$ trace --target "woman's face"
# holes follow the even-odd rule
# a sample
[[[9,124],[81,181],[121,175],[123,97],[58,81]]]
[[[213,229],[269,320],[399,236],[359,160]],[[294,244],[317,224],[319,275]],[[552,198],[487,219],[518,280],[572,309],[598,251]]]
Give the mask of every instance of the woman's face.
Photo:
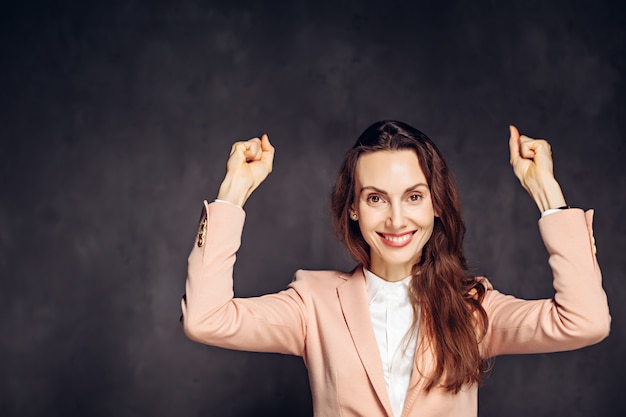
[[[401,150],[397,151],[378,151],[361,155],[357,162],[355,180],[355,201],[351,209],[358,215],[358,221],[361,232],[370,249],[371,271],[382,278],[391,281],[400,280],[410,275],[412,267],[421,257],[422,249],[432,235],[434,224],[435,214],[427,180],[420,166],[416,153],[412,150]]]

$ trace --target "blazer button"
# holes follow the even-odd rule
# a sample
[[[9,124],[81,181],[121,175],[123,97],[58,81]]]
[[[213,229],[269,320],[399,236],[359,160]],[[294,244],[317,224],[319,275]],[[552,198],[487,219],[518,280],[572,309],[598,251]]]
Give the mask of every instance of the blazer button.
[[[204,245],[205,241],[207,224],[207,218],[205,217],[202,222],[199,229],[197,241],[197,245],[198,247],[202,247]]]

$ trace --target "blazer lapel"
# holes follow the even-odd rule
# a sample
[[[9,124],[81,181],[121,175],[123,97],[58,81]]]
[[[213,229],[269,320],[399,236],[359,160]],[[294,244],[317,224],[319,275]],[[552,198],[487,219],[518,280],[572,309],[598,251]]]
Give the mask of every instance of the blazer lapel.
[[[403,410],[401,417],[409,416],[410,411],[420,394],[423,394],[423,388],[428,381],[425,375],[429,375],[431,373],[435,365],[431,348],[420,346],[422,336],[421,332],[418,336],[418,346],[415,359],[413,363],[413,367],[408,390]]]
[[[393,415],[384,379],[380,355],[371,322],[366,287],[366,281],[360,266],[345,282],[337,287],[338,296],[345,320],[359,356],[371,383],[379,399],[389,416]]]

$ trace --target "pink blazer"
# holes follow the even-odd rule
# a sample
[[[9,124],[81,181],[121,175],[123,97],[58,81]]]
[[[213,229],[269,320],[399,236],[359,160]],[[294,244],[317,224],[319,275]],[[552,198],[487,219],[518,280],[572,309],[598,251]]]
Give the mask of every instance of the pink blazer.
[[[205,203],[205,213],[196,242],[189,256],[185,298],[182,303],[183,325],[188,337],[198,342],[230,349],[291,354],[303,357],[308,370],[315,416],[393,416],[385,385],[380,356],[370,320],[364,275],[360,266],[352,273],[332,271],[297,271],[294,279],[287,289],[278,293],[250,298],[233,298],[233,270],[245,217],[244,210],[230,204],[217,202]],[[485,358],[503,354],[548,352],[574,349],[599,342],[609,334],[610,321],[607,300],[601,285],[601,275],[595,256],[591,225],[593,213],[571,208],[548,216],[539,221],[539,228],[549,254],[549,263],[553,271],[555,294],[553,299],[528,301],[501,294],[485,280],[487,291],[483,304],[489,318],[489,327],[485,338],[480,343],[480,350]],[[432,352],[417,353],[402,417],[415,416],[426,417],[443,416],[468,417],[477,415],[477,386],[468,386],[454,395],[437,388],[426,394],[422,388],[433,363]]]

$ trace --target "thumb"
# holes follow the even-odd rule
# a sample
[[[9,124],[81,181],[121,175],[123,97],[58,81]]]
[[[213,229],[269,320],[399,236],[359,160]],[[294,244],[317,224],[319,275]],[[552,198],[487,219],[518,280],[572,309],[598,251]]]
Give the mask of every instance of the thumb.
[[[513,125],[509,125],[510,135],[509,141],[510,157],[510,163],[513,165],[520,157],[521,152],[520,135],[518,129]]]
[[[261,151],[262,149],[261,161],[262,161],[270,165],[270,170],[272,164],[275,152],[275,148],[271,144],[267,134],[263,134],[261,138]]]

